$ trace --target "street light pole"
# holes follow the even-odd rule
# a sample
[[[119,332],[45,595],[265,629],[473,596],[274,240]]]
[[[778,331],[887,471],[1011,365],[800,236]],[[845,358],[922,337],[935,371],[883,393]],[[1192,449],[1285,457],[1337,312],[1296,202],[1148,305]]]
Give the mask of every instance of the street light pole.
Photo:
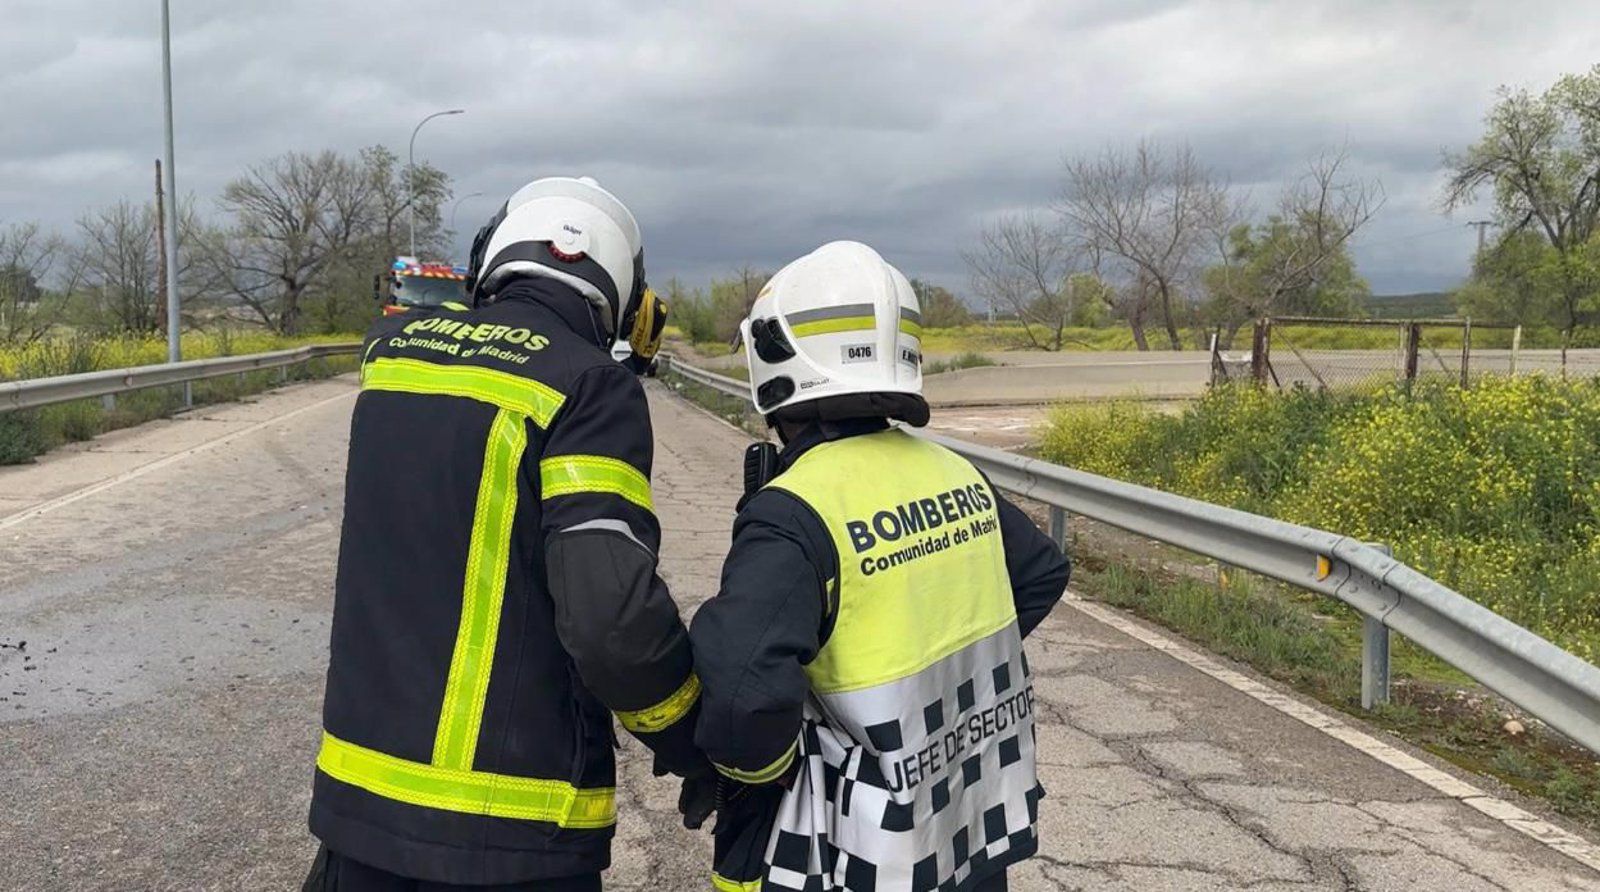
[[[165,133],[165,181],[166,197],[162,225],[165,230],[165,249],[168,351],[168,362],[178,362],[181,358],[181,316],[179,298],[177,255],[178,240],[177,225],[177,200],[171,62],[171,42],[169,0],[162,0],[161,7]]]
[[[461,203],[466,200],[472,198],[482,196],[484,193],[480,191],[474,192],[456,199],[452,206],[449,228],[454,231],[457,212]]]
[[[408,166],[407,171],[410,256],[416,257],[415,228],[415,176],[414,153],[415,141],[418,133],[427,122],[437,117],[464,114],[466,109],[453,109],[433,113],[425,117],[416,125],[411,136],[408,151]]]

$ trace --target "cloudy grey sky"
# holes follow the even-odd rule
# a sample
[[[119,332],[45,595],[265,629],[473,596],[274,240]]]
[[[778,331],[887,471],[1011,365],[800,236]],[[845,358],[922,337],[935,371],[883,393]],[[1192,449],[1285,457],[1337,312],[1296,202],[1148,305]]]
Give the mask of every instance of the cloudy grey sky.
[[[1600,60],[1600,4],[1576,2],[1213,2],[1206,0],[1012,0],[1008,3],[726,0],[719,2],[320,0],[173,0],[180,189],[205,203],[246,164],[286,150],[387,144],[403,154],[413,124],[430,110],[466,106],[468,115],[434,121],[420,135],[417,153],[455,176],[458,195],[487,192],[460,205],[462,242],[503,196],[535,174],[590,172],[632,205],[645,230],[652,277],[700,281],[745,262],[772,268],[832,237],[862,238],[908,271],[962,289],[961,251],[993,214],[1048,202],[1058,189],[1062,156],[1147,137],[1190,141],[1205,161],[1264,202],[1316,152],[1346,144],[1361,174],[1381,180],[1389,200],[1356,248],[1361,269],[1379,293],[1449,287],[1463,275],[1474,239],[1464,213],[1448,219],[1437,211],[1441,151],[1472,141],[1498,84],[1543,86]],[[33,219],[65,231],[85,208],[150,193],[151,161],[161,152],[158,0],[0,0],[0,223]]]

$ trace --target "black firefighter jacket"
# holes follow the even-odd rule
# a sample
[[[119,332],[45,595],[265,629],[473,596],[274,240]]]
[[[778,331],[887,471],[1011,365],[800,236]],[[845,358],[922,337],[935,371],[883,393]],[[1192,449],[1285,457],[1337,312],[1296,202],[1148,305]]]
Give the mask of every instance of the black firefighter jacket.
[[[691,743],[700,701],[686,630],[656,568],[660,530],[651,501],[652,431],[640,382],[608,356],[588,305],[571,288],[546,280],[523,280],[483,308],[449,307],[382,320],[371,334],[362,361],[362,388],[353,417],[321,742],[310,814],[311,831],[337,852],[393,873],[434,882],[489,885],[596,872],[607,866],[616,812],[613,717],[656,752],[659,764],[683,774],[705,764]]]

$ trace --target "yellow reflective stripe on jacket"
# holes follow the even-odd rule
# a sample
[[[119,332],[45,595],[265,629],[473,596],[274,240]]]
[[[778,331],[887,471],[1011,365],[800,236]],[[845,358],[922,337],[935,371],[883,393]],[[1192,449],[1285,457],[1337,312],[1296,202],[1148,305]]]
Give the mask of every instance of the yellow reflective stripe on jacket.
[[[918,323],[902,317],[899,322],[899,332],[921,339],[922,334],[922,326]]]
[[[505,818],[549,822],[568,829],[598,829],[612,826],[617,818],[614,788],[578,788],[566,782],[518,777],[487,772],[455,770],[409,761],[371,750],[324,733],[317,761],[318,768],[331,777],[389,799],[423,807]]]
[[[825,319],[791,325],[792,333],[797,337],[843,332],[875,329],[876,325],[875,317],[871,315]]]
[[[433,750],[433,765],[468,770],[473,764],[498,633],[510,553],[511,532],[517,504],[517,474],[528,439],[524,417],[501,408],[490,427],[476,502],[463,588],[461,614]]]
[[[686,715],[700,696],[701,684],[697,676],[691,673],[680,688],[661,702],[641,710],[631,711],[619,711],[615,713],[621,724],[628,730],[635,733],[652,733],[664,730],[674,724]]]
[[[454,396],[478,400],[531,419],[542,428],[547,428],[564,401],[564,395],[543,383],[513,374],[475,366],[445,365],[407,358],[380,357],[365,365],[362,374],[362,389]]]
[[[715,892],[760,892],[763,883],[761,879],[743,882],[726,878],[714,872],[712,876],[712,885]]]
[[[794,760],[798,749],[798,738],[777,760],[758,770],[749,772],[717,763],[712,764],[722,774],[734,780],[753,785],[770,783],[779,779],[787,771]]]
[[[624,461],[609,457],[590,455],[564,455],[547,457],[540,461],[541,492],[544,499],[581,493],[608,493],[617,495],[648,510],[653,510],[650,484],[644,474]]]

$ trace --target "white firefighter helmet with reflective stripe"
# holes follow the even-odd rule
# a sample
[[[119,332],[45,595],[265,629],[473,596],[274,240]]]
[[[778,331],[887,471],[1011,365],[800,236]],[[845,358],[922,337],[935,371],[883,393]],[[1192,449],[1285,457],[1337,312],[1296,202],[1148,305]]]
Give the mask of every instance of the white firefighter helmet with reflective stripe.
[[[637,303],[643,287],[642,248],[638,223],[625,205],[591,178],[550,177],[532,181],[513,194],[499,213],[479,234],[473,249],[471,278],[474,295],[482,301],[518,276],[548,277],[571,285],[595,306],[608,334],[616,335],[619,325]]]
[[[866,244],[836,240],[786,265],[762,289],[742,327],[753,401],[762,414],[813,401],[858,394],[902,394],[920,396],[922,388],[919,303],[907,278]]]

